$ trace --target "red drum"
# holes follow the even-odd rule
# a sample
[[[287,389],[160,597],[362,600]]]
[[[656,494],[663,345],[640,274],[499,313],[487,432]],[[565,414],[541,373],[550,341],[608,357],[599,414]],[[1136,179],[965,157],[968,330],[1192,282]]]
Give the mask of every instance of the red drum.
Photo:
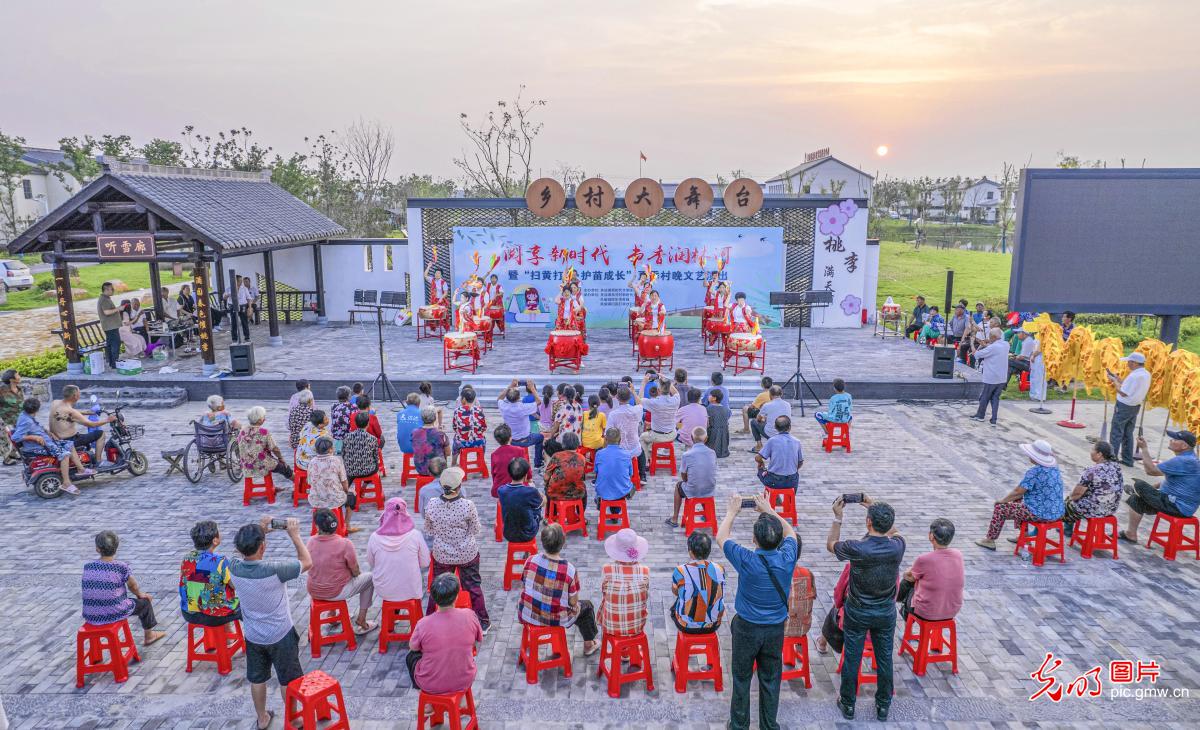
[[[472,332],[449,332],[443,338],[443,354],[444,374],[453,370],[461,370],[474,373],[478,365],[479,359],[478,340],[476,334]]]
[[[567,367],[579,370],[582,363],[582,357],[588,353],[589,348],[581,332],[577,330],[551,330],[545,350],[548,356],[548,367],[552,371],[559,367]]]
[[[447,350],[460,352],[474,350],[477,345],[477,339],[474,333],[470,332],[452,332],[444,335],[444,346]]]
[[[494,306],[486,308],[485,312],[487,317],[493,320],[503,320],[505,315],[503,307],[499,306]]]
[[[440,320],[444,318],[446,313],[446,307],[439,305],[423,305],[418,310],[418,317],[425,320]]]
[[[726,346],[731,351],[744,353],[758,351],[762,346],[762,340],[761,336],[751,333],[733,333],[728,336]]]
[[[644,367],[649,368],[673,368],[674,337],[670,332],[642,331],[638,337],[637,346],[637,364],[636,369],[640,370]]]
[[[706,317],[704,323],[704,329],[709,332],[716,334],[727,334],[731,331],[732,327],[731,323],[724,318],[725,317]]]

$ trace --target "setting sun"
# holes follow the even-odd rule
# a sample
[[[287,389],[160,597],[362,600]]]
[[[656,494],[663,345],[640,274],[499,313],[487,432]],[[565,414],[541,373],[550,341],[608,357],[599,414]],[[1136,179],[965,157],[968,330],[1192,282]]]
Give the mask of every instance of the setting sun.
[[[887,155],[889,151],[889,147],[886,145],[880,145],[876,148],[876,152],[878,156],[882,157]]]

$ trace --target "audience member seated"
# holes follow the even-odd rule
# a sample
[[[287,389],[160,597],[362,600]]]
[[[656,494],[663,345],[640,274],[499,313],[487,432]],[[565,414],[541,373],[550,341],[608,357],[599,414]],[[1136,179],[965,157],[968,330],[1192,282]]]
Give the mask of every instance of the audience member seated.
[[[360,395],[355,398],[355,406],[358,413],[364,413],[368,415],[368,423],[366,430],[378,440],[381,449],[385,443],[381,425],[375,412],[372,408],[370,398],[365,395]],[[352,431],[358,428],[356,418],[351,418],[351,429]]]
[[[471,610],[458,608],[454,605],[460,591],[459,581],[453,573],[442,573],[435,577],[430,590],[431,604],[437,608],[417,622],[409,642],[409,651],[405,658],[413,688],[432,694],[451,694],[469,689],[476,675],[475,653],[483,640],[484,631],[479,620]]]
[[[526,381],[526,390],[533,399],[529,402],[522,402],[518,382],[515,378],[500,395],[497,402],[498,409],[503,420],[509,427],[513,446],[532,448],[534,467],[540,469],[543,465],[542,446],[546,436],[542,433],[532,433],[529,416],[538,415],[541,402],[535,385],[531,379]]]
[[[223,424],[227,426],[231,434],[236,432],[240,427],[240,423],[226,410],[224,399],[219,395],[213,394],[206,399],[207,411],[197,420],[204,426],[215,426]]]
[[[542,551],[529,558],[524,565],[522,577],[523,588],[518,607],[518,619],[521,623],[536,626],[548,626],[577,627],[584,642],[583,656],[591,656],[600,646],[597,640],[598,629],[594,607],[591,601],[580,599],[580,583],[576,567],[560,555],[566,540],[562,526],[556,523],[546,523],[541,526],[539,533]]]
[[[351,427],[351,420],[354,416],[355,406],[350,402],[351,390],[348,386],[339,386],[335,392],[336,401],[329,408],[330,422],[330,430],[335,446],[335,453],[341,454],[344,440]]]
[[[374,589],[371,572],[361,572],[354,545],[348,538],[337,535],[340,517],[337,513],[327,508],[318,508],[313,517],[319,533],[309,539],[306,546],[312,559],[312,565],[307,583],[308,594],[315,600],[336,601],[348,601],[352,596],[358,595],[358,613],[354,622],[354,633],[360,635],[365,634],[376,628],[377,624],[366,619],[373,599]]]
[[[664,378],[656,383],[650,382],[649,395],[643,403],[643,407],[650,415],[649,427],[640,436],[641,445],[648,460],[650,457],[653,444],[674,441],[678,434],[677,429],[680,395],[673,382]]]
[[[714,497],[716,489],[716,453],[706,445],[707,433],[703,427],[695,427],[688,436],[693,445],[681,456],[681,478],[675,485],[672,515],[665,521],[669,527],[678,527],[680,510],[685,498],[693,498]]]
[[[332,443],[332,437],[329,427],[329,419],[324,410],[312,410],[309,416],[309,421],[300,432],[295,453],[295,466],[300,469],[308,470],[311,461],[316,454],[315,447],[317,440],[322,437],[329,438]]]
[[[771,398],[770,391],[773,384],[773,379],[768,376],[763,376],[760,381],[762,390],[754,399],[751,403],[742,408],[743,422],[743,426],[742,433],[752,433],[752,424],[757,417],[761,407],[767,403]],[[730,402],[726,391],[720,401],[728,406]]]
[[[397,443],[402,453],[413,454],[412,434],[417,429],[421,428],[423,423],[420,404],[421,396],[417,393],[410,393],[406,396],[404,408],[396,414],[396,425]]]
[[[995,540],[1000,534],[1006,520],[1011,520],[1019,527],[1021,522],[1050,521],[1061,520],[1064,511],[1063,496],[1064,486],[1052,447],[1045,440],[1037,440],[1030,444],[1021,444],[1020,447],[1033,464],[1025,473],[1020,483],[1003,498],[995,503],[989,528],[986,537],[975,542],[981,547],[995,551]],[[1010,542],[1016,542],[1016,538],[1010,538]]]
[[[760,493],[752,498],[758,515],[752,529],[753,550],[743,547],[730,538],[733,525],[742,509],[742,496],[735,494],[730,497],[725,515],[717,532],[716,539],[729,563],[738,573],[739,583],[735,598],[735,615],[731,622],[732,653],[731,670],[733,684],[729,728],[744,730],[750,727],[750,684],[756,663],[760,697],[759,728],[778,728],[776,720],[782,669],[782,646],[788,614],[788,593],[784,586],[790,586],[795,565],[801,548],[799,538],[789,523],[778,516]]]
[[[314,509],[323,507],[332,510],[337,510],[342,507],[347,508],[341,510],[346,526],[346,533],[356,533],[362,528],[350,527],[350,515],[357,502],[357,494],[350,486],[342,459],[333,452],[333,440],[327,436],[322,436],[316,440],[316,454],[309,464],[307,478],[309,487],[308,502]]]
[[[1197,438],[1190,430],[1166,431],[1169,440],[1168,449],[1176,456],[1157,464],[1151,456],[1144,438],[1138,437],[1137,446],[1142,458],[1143,468],[1147,476],[1165,476],[1164,481],[1158,487],[1140,479],[1134,479],[1132,487],[1126,486],[1125,491],[1129,496],[1126,502],[1130,509],[1126,530],[1119,535],[1122,540],[1136,543],[1139,524],[1143,515],[1161,513],[1177,517],[1192,517],[1200,504],[1200,465],[1195,452]]]
[[[917,296],[915,305],[912,311],[911,319],[905,330],[905,336],[910,337],[921,330],[929,314],[929,309],[923,296]]]
[[[429,475],[428,463],[431,458],[439,455],[449,459],[451,455],[451,449],[447,435],[436,427],[437,411],[431,407],[424,407],[420,413],[423,426],[412,431],[411,436],[413,463],[419,475]]]
[[[710,386],[703,391],[700,401],[701,405],[706,405],[709,401],[709,395],[713,390],[722,392],[722,402],[729,403],[729,394],[728,389],[723,383],[723,373],[720,371],[714,371],[710,377]]]
[[[165,632],[153,630],[157,623],[152,604],[153,597],[141,590],[128,564],[115,559],[119,544],[118,536],[113,531],[105,530],[95,534],[95,548],[100,558],[84,564],[82,572],[82,617],[86,623],[94,625],[106,625],[116,623],[133,616],[138,618],[144,631],[143,644],[148,646],[165,637]]]
[[[370,567],[374,589],[382,601],[398,602],[421,599],[425,593],[426,573],[431,561],[430,552],[422,532],[415,527],[404,498],[394,497],[388,500],[379,518],[379,527],[369,538],[367,548],[367,560]]]
[[[532,541],[537,536],[541,523],[547,496],[530,484],[530,464],[523,458],[516,458],[508,464],[509,483],[498,490],[499,501],[504,527],[503,536],[509,543],[520,543]]]
[[[22,410],[22,405],[25,399],[21,385],[21,375],[14,369],[9,368],[0,373],[0,457],[3,457],[3,463],[6,467],[19,461],[19,448],[9,439],[9,429],[14,428]]]
[[[635,490],[632,479],[633,473],[632,459],[621,446],[622,434],[616,427],[610,427],[605,434],[606,446],[595,454],[595,487],[598,506],[600,500],[614,501],[631,497]]]
[[[827,411],[814,413],[815,419],[823,426],[828,423],[848,423],[852,421],[852,398],[850,394],[845,392],[845,381],[841,378],[835,378],[832,383],[835,393],[829,400]]]
[[[431,500],[421,509],[425,519],[426,533],[431,540],[432,570],[435,575],[458,571],[462,587],[470,593],[472,607],[485,634],[490,624],[481,587],[479,541],[482,531],[481,523],[474,503],[460,494],[464,473],[460,467],[450,467],[443,472],[440,479],[443,494]],[[426,612],[432,612],[438,600],[436,595],[431,595]]]
[[[848,588],[843,609],[843,658],[837,707],[845,719],[853,720],[862,659],[866,638],[869,632],[875,657],[877,685],[875,695],[877,719],[882,722],[887,720],[892,699],[893,677],[892,657],[896,615],[894,604],[896,599],[900,566],[906,547],[904,539],[894,529],[895,513],[891,506],[863,495],[861,502],[866,508],[866,536],[862,539],[840,540],[844,497],[838,497],[833,506],[834,519],[827,538],[826,549],[838,559],[849,562]]]
[[[897,591],[896,600],[900,605],[900,615],[906,619],[912,613],[922,620],[940,621],[954,618],[962,607],[965,578],[963,559],[960,551],[949,547],[955,533],[955,527],[949,519],[937,518],[930,525],[928,537],[932,550],[916,558],[910,568],[904,574]]]
[[[1089,452],[1093,464],[1082,472],[1078,483],[1066,499],[1062,518],[1065,536],[1071,536],[1078,521],[1087,518],[1100,518],[1114,515],[1119,507],[1123,484],[1123,475],[1114,450],[1107,441],[1097,441]]]
[[[615,562],[605,563],[602,567],[600,625],[605,634],[615,636],[631,636],[643,632],[647,620],[650,577],[650,567],[641,562],[648,554],[649,542],[630,528],[625,528],[607,538],[604,543],[605,552]]]
[[[490,464],[492,484],[490,495],[494,498],[498,496],[498,488],[508,482],[508,463],[514,459],[526,456],[523,448],[511,445],[512,431],[507,424],[502,423],[493,430],[493,436],[497,443],[497,448],[493,450],[490,456]]]
[[[292,481],[294,472],[283,456],[273,437],[265,427],[266,411],[262,406],[253,406],[247,413],[247,423],[237,434],[236,441],[244,477],[262,481],[268,473],[277,473]]]
[[[606,444],[610,444],[608,433],[615,428],[619,431],[619,444],[628,459],[637,458],[639,473],[643,479],[647,476],[648,462],[640,441],[640,435],[644,419],[644,409],[637,391],[630,383],[617,388],[617,404],[608,415],[608,430],[606,430]]]
[[[587,462],[584,456],[578,451],[580,438],[572,432],[561,435],[561,450],[557,451],[546,460],[544,476],[545,492],[547,501],[560,500],[582,500],[586,502],[587,494],[585,480]]]
[[[289,445],[294,450],[298,448],[300,438],[302,430],[310,423],[314,400],[312,392],[306,389],[299,391],[296,395],[296,405],[289,408],[288,416],[289,438]]]
[[[558,400],[552,405],[552,424],[550,430],[544,434],[544,439],[557,439],[566,433],[581,434],[583,411],[582,406],[577,402],[575,387],[567,385],[561,385],[562,389]]]
[[[779,416],[787,416],[790,420],[792,409],[790,402],[782,398],[782,388],[774,384],[770,389],[770,399],[760,408],[756,418],[750,423],[756,445],[751,449],[751,453],[757,453],[762,446],[762,440],[774,437],[777,433],[775,425]]]
[[[598,450],[604,447],[604,433],[607,427],[607,415],[602,409],[602,401],[600,395],[591,395],[588,400],[588,409],[583,415],[580,437],[582,446],[594,450]],[[607,389],[601,388],[602,392]]]
[[[194,549],[185,556],[180,567],[179,589],[181,613],[187,623],[208,626],[221,626],[240,619],[241,613],[239,602],[231,578],[229,559],[214,552],[221,543],[221,539],[216,521],[205,520],[195,523],[190,533]]]
[[[58,460],[62,481],[62,491],[75,497],[81,492],[72,482],[70,469],[73,464],[78,478],[92,476],[96,473],[94,469],[84,468],[72,442],[56,440],[40,424],[35,418],[40,408],[40,401],[36,398],[31,397],[23,400],[21,413],[18,417],[10,439],[21,453],[32,456],[49,455]]]
[[[341,456],[347,474],[347,478],[351,483],[358,478],[366,478],[376,474],[379,469],[379,442],[368,430],[370,415],[361,411],[354,414],[353,419],[355,429],[347,432],[343,440]]]
[[[485,447],[486,441],[486,432],[487,424],[484,412],[476,403],[476,394],[473,388],[465,387],[461,390],[459,405],[452,414],[452,426],[454,435],[452,448],[453,462],[457,463],[458,453],[465,448]]]
[[[729,447],[729,422],[732,416],[732,412],[725,402],[726,398],[723,392],[719,390],[711,390],[708,395],[707,412],[707,444],[715,453],[717,458],[728,458],[730,454]]]
[[[691,387],[686,393],[687,404],[678,410],[677,421],[678,440],[686,447],[690,447],[693,442],[692,434],[695,428],[707,428],[708,415],[705,405],[701,403],[701,391]]]
[[[448,464],[445,458],[439,456],[432,458],[429,462],[429,476],[434,478],[418,490],[418,503],[420,511],[423,515],[430,500],[439,497],[443,494],[444,481],[442,477],[448,470]],[[449,479],[458,479],[459,483],[465,479],[465,472],[462,476],[450,475]],[[431,540],[426,530],[425,538],[427,542],[431,544]]]
[[[944,319],[939,312],[937,305],[929,307],[929,316],[921,330],[920,336],[920,340],[930,344],[936,343],[937,339],[946,333],[946,324]]]
[[[790,434],[791,422],[789,416],[778,416],[774,422],[775,435],[771,436],[755,457],[758,467],[757,474],[760,482],[766,487],[776,489],[790,489],[795,490],[798,486],[798,473],[804,462],[800,441]]]
[[[690,561],[678,566],[672,572],[672,591],[675,597],[671,617],[679,631],[689,634],[704,634],[716,632],[723,620],[725,609],[724,599],[725,573],[721,565],[709,560],[712,542],[708,533],[697,529],[687,540]]]
[[[812,616],[812,610],[816,595],[815,590],[815,581],[812,573],[808,568],[797,565],[794,569],[788,600],[788,616],[785,626],[784,634],[785,638],[789,638],[806,636],[811,628]]]

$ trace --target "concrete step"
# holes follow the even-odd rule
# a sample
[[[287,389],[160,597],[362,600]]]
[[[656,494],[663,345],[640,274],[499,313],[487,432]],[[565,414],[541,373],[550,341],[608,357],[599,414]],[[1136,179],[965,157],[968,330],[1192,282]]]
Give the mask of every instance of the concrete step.
[[[81,402],[88,403],[94,395],[104,408],[109,409],[117,406],[139,408],[164,409],[177,407],[188,400],[188,391],[181,387],[90,387],[81,390]]]

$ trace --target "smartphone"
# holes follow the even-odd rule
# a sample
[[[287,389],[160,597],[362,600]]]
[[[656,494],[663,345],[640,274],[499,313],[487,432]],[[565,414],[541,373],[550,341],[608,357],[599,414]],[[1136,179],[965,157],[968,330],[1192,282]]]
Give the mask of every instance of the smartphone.
[[[752,497],[742,497],[741,502],[741,509],[750,509],[756,507],[756,500]]]
[[[862,503],[864,495],[863,493],[850,493],[848,494],[842,494],[843,504]]]
[[[283,518],[272,518],[270,522],[270,528],[273,530],[286,530],[288,526],[287,519]]]

